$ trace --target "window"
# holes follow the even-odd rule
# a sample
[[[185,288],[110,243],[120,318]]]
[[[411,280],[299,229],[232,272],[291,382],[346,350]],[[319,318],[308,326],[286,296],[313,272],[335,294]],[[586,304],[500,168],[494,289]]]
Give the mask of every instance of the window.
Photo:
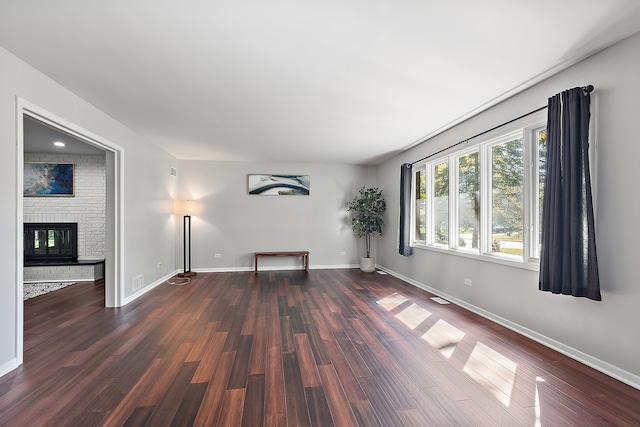
[[[434,205],[433,213],[434,217],[434,243],[442,245],[448,245],[449,237],[449,171],[448,160],[433,166],[433,171],[434,181],[433,185]]]
[[[479,257],[496,262],[526,264],[526,268],[536,268],[540,252],[541,218],[541,206],[544,189],[546,142],[545,112],[539,112],[465,143],[463,148],[452,151],[443,157],[428,160],[414,167],[414,234],[412,238],[413,246],[449,251],[465,256]]]
[[[523,242],[524,230],[524,208],[523,204],[524,184],[524,175],[523,138],[518,138],[490,146],[491,160],[491,253],[510,254],[522,257],[524,250]]]
[[[458,234],[458,247],[462,249],[470,249],[477,252],[479,247],[480,235],[480,210],[481,206],[480,193],[480,165],[479,152],[473,152],[457,158],[457,172],[458,180],[457,184],[458,214],[457,222]]]
[[[415,175],[415,230],[414,235],[416,240],[424,242],[426,238],[426,174],[424,170],[418,170]]]

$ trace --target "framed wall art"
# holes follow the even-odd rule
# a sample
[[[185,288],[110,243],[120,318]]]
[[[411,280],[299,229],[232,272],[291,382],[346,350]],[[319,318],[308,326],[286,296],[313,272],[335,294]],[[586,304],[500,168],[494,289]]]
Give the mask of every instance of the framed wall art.
[[[72,197],[75,195],[74,190],[74,179],[75,165],[63,163],[48,163],[24,162],[23,189],[23,195],[26,197],[44,197],[48,196],[65,197]]]
[[[278,175],[256,174],[248,174],[248,193],[251,195],[310,195],[310,179],[309,175]]]

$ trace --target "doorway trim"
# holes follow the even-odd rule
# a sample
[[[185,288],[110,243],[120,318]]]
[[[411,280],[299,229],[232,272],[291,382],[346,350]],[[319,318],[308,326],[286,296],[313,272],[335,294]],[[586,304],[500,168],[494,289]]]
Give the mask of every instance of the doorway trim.
[[[105,151],[106,175],[106,212],[105,247],[105,307],[119,307],[123,305],[123,261],[123,218],[124,148],[86,130],[44,109],[21,98],[16,96],[16,154],[17,185],[16,198],[16,262],[17,282],[16,303],[16,356],[18,365],[23,364],[24,337],[23,264],[23,194],[24,134],[23,128],[24,116],[28,116],[73,136],[89,144]]]

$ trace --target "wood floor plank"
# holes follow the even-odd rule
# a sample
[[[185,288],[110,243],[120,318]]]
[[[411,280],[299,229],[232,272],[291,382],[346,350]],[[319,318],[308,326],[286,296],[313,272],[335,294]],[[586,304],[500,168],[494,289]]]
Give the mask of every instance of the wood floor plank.
[[[381,426],[380,421],[374,411],[370,401],[365,399],[350,402],[354,415],[359,426]]]
[[[223,352],[218,361],[214,370],[215,374],[210,380],[194,422],[194,426],[200,426],[204,427],[209,426],[216,425],[221,409],[229,377],[235,356],[235,354],[230,352]]]
[[[380,360],[379,355],[375,354],[366,344],[356,344],[355,346],[367,365],[371,370],[377,384],[386,395],[388,399],[396,410],[405,409],[412,409],[416,407],[416,403],[413,397],[405,386],[395,379],[388,371],[384,363]]]
[[[255,330],[256,323],[258,318],[259,294],[257,290],[253,290],[250,295],[251,295],[249,303],[247,307],[247,315],[241,331],[241,335],[253,335]]]
[[[186,362],[201,361],[207,352],[207,348],[212,340],[214,340],[214,335],[217,331],[217,327],[219,326],[219,322],[207,322],[206,327],[204,331],[199,338],[195,343],[190,353],[187,357]]]
[[[539,377],[535,387],[539,395],[541,387],[546,390],[552,387],[581,403],[581,405],[592,409],[597,410],[598,414],[603,414],[607,420],[611,420],[620,425],[628,424],[633,425],[640,425],[640,411],[633,407],[634,403],[627,393],[633,390],[625,384],[622,388],[623,393],[614,401],[609,401],[609,399],[603,399],[595,398],[591,395],[584,393],[589,390],[596,391],[591,388],[579,389],[574,386],[551,375]],[[605,394],[596,396],[597,397],[602,397],[611,395],[608,385],[613,382],[605,380],[604,387],[600,390]],[[615,386],[621,385],[619,382],[615,382]]]
[[[275,347],[280,348],[283,342],[282,338],[280,317],[277,313],[275,314],[271,313],[267,315],[266,325],[267,331],[267,348]]]
[[[211,338],[205,345],[204,352],[192,381],[193,383],[208,382],[216,373],[215,369],[219,359],[221,356],[224,344],[228,335],[228,332],[215,332]],[[191,361],[188,356],[187,361]]]
[[[261,426],[264,424],[265,392],[265,376],[262,374],[258,375],[249,375],[245,396],[245,404],[243,409],[242,422],[242,426],[245,427]]]
[[[260,304],[259,312],[260,312],[258,317],[260,326],[254,330],[253,337],[252,350],[249,363],[249,375],[265,374],[265,364],[267,344],[267,333],[265,325],[266,323],[266,304]]]
[[[155,409],[155,406],[148,406],[146,407],[137,407],[132,411],[130,415],[122,425],[125,427],[134,427],[143,426],[147,425],[148,421],[152,414]],[[108,423],[104,425],[109,425]]]
[[[282,342],[281,347],[283,353],[291,353],[295,351],[295,343],[292,329],[290,323],[290,316],[280,316],[280,337]]]
[[[319,310],[311,310],[312,321],[315,325],[319,335],[321,339],[325,340],[329,340],[333,338],[332,333],[328,325],[325,321],[325,316],[323,316]]]
[[[348,360],[335,339],[324,341],[326,347],[332,364],[336,371],[349,402],[355,402],[367,399],[365,395]]]
[[[356,426],[357,422],[354,414],[343,391],[338,377],[335,370],[331,364],[327,364],[318,367],[322,382],[323,387],[326,392],[327,399],[332,416],[336,426]]]
[[[0,426],[184,425],[213,426],[219,425],[270,426],[317,425],[402,426],[406,425],[523,426],[640,426],[640,391],[453,304],[440,305],[430,299],[433,295],[389,275],[365,274],[356,269],[334,270],[247,272],[199,273],[186,287],[161,284],[123,308],[105,308],[103,282],[78,284],[24,302],[24,365],[0,378]]]
[[[115,407],[112,408],[105,421],[105,425],[117,425],[121,424],[129,419],[131,413],[141,406],[140,401],[158,377],[163,374],[168,360],[164,359],[154,359],[151,364],[144,372],[137,382],[135,383],[134,387],[130,389],[123,399],[119,400]],[[152,405],[145,407],[148,408],[154,406]]]
[[[282,357],[282,353],[279,347],[267,347],[265,385],[266,392],[265,405],[265,417],[272,416],[286,415],[285,392],[285,387]],[[279,417],[275,417],[274,419],[279,419]]]
[[[286,410],[287,418],[289,425],[296,426],[311,426],[310,421],[300,369],[296,353],[287,352],[282,355],[282,360],[284,375]]]
[[[307,335],[309,342],[316,364],[321,365],[328,364],[330,363],[330,359],[325,347],[323,340],[314,324],[308,324],[304,326],[303,331]]]
[[[249,335],[241,335],[238,341],[238,348],[235,357],[227,388],[229,389],[246,388],[247,384],[250,357],[252,349],[253,336]]]
[[[285,427],[287,426],[286,415],[284,414],[265,414],[265,420],[264,427]]]
[[[217,421],[217,425],[229,427],[240,427],[242,424],[242,419],[245,395],[246,389],[231,389],[226,391],[224,395],[221,413]]]
[[[162,398],[158,403],[156,409],[149,420],[149,425],[162,425],[175,418],[178,410],[184,402],[184,397],[191,388],[191,379],[197,368],[197,362],[183,363],[170,385],[164,390],[164,394]]]
[[[188,427],[193,425],[208,385],[208,383],[196,383],[187,385],[187,390],[183,397],[179,407],[176,412],[171,423],[171,427]]]
[[[334,423],[326,398],[323,387],[319,386],[309,387],[304,389],[311,425],[321,427],[334,425]]]
[[[303,333],[294,334],[296,352],[301,373],[302,383],[305,388],[310,387],[315,387],[320,386],[320,379],[311,347],[307,335]]]
[[[368,400],[371,404],[377,419],[385,426],[403,426],[405,425],[383,390],[382,390],[373,377],[361,377],[359,381],[366,395]]]
[[[175,358],[168,359],[168,363],[165,365],[161,375],[157,377],[147,390],[145,394],[141,397],[141,406],[148,406],[157,405],[165,396],[167,390],[173,382],[175,378],[181,371],[184,365],[184,361],[191,350],[192,346],[190,343],[185,343],[180,346]],[[189,378],[190,380],[197,367],[197,362],[189,362],[194,371]]]
[[[354,346],[354,342],[349,339],[343,331],[336,331],[334,334],[335,338],[350,366],[357,378],[369,377],[373,375],[370,369],[365,362],[360,354]]]

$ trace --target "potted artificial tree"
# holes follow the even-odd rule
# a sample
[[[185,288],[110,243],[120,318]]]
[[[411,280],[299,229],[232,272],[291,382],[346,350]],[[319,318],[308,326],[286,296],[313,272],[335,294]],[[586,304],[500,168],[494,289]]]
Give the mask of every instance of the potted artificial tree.
[[[371,257],[371,237],[382,233],[383,223],[383,215],[386,209],[386,203],[379,188],[367,188],[363,187],[359,190],[359,194],[348,204],[348,211],[353,212],[352,223],[352,228],[354,233],[358,238],[365,237],[365,246],[366,256],[361,258],[361,270],[364,272],[371,272],[375,271],[375,259]]]

